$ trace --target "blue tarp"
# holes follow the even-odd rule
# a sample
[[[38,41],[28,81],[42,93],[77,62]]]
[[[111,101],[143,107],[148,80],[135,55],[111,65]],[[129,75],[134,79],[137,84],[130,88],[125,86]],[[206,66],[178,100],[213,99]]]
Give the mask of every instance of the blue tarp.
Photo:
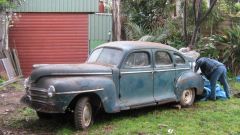
[[[236,81],[239,82],[240,82],[240,76],[239,74],[236,78]]]
[[[205,77],[204,79],[204,90],[203,94],[200,99],[202,101],[207,101],[209,99],[211,92],[211,88],[209,80],[208,81]],[[216,86],[216,99],[220,99],[224,100],[227,99],[225,92],[222,87],[218,84]]]

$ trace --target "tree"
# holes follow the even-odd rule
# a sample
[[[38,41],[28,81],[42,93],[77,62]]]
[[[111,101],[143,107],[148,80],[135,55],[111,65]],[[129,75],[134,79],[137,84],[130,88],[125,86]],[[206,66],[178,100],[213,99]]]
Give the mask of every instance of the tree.
[[[170,3],[166,3],[169,1],[167,0],[122,0],[122,4],[121,2],[122,8],[122,13],[127,19],[127,21],[133,22],[139,26],[140,26],[148,33],[153,31],[157,29],[155,28],[162,27],[164,24],[164,20],[169,17],[169,9],[171,8]]]
[[[121,39],[121,10],[120,6],[121,0],[113,0],[112,3],[112,16],[113,22],[111,23],[113,23],[112,27],[113,25],[112,29],[113,33],[112,31],[113,35],[113,41],[120,41]]]
[[[5,51],[8,50],[8,33],[10,25],[13,19],[17,17],[16,14],[13,13],[13,8],[14,8],[18,5],[20,5],[23,0],[0,0],[0,23],[1,21],[0,25],[0,57],[7,57],[8,53],[8,52]]]
[[[0,12],[4,11],[6,6],[10,3],[6,0],[0,0]]]
[[[210,6],[204,15],[202,15],[202,10],[203,0],[193,0],[192,5],[194,17],[194,24],[195,24],[193,33],[191,39],[190,43],[189,43],[188,47],[192,49],[193,48],[195,47],[196,39],[197,39],[197,35],[199,31],[200,27],[203,22],[211,12],[213,8],[217,1],[218,0],[211,0]],[[197,4],[197,9],[196,7]]]
[[[185,41],[188,45],[188,41],[187,28],[187,8],[188,4],[187,0],[184,0],[184,5],[183,9],[184,7],[183,14],[183,24],[184,38]]]

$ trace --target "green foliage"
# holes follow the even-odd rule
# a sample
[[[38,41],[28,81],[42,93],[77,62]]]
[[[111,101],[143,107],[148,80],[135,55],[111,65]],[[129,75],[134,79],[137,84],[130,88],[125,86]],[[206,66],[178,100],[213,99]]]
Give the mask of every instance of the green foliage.
[[[226,29],[228,30],[224,31],[224,35],[218,37],[220,38],[216,39],[221,43],[225,44],[227,48],[224,53],[223,55],[224,57],[224,62],[226,62],[235,74],[236,74],[240,73],[240,66],[239,68],[240,62],[240,37],[240,26],[235,26],[230,29]]]
[[[217,7],[220,13],[227,14],[231,13],[234,9],[234,4],[236,3],[232,0],[219,0],[217,3]]]
[[[4,74],[0,74],[0,84],[4,83],[7,79],[8,78],[4,77],[5,75]]]
[[[185,41],[183,40],[181,31],[178,29],[181,27],[179,22],[181,21],[177,19],[165,19],[166,22],[164,26],[156,28],[156,29],[150,32],[148,32],[142,27],[133,22],[127,22],[125,25],[125,35],[127,36],[127,40],[137,40],[153,42],[157,42],[170,45],[174,47],[179,48],[183,47],[185,45]]]
[[[128,40],[137,40],[141,38],[141,40],[146,41],[158,42],[170,45],[177,48],[180,48],[187,45],[189,42],[193,33],[194,27],[194,17],[192,5],[192,1],[190,0],[187,6],[187,40],[183,36],[183,19],[181,15],[177,18],[172,18],[173,10],[176,5],[170,0],[152,0],[148,1],[144,0],[124,0],[122,5],[123,15],[127,17],[125,25],[125,34]],[[218,26],[216,25],[223,20],[224,13],[226,13],[221,11],[228,11],[228,7],[225,5],[228,5],[228,0],[223,0],[217,2],[216,6],[205,20],[203,25],[206,30],[211,31],[210,34],[214,33],[213,32],[214,26]],[[203,0],[202,11],[204,15],[207,10],[207,4]],[[183,2],[181,7],[183,9]],[[179,11],[182,12],[184,11]]]
[[[142,27],[145,31],[150,32],[164,24],[164,19],[168,17],[169,14],[168,14],[167,10],[169,10],[173,7],[168,3],[167,4],[167,0],[124,0],[122,2],[122,7],[123,15],[128,17],[128,20],[137,24],[137,25]]]
[[[198,44],[198,49],[201,55],[201,56],[206,57],[214,58],[215,59],[219,59],[219,57],[218,57],[220,53],[220,52],[215,46],[213,41],[215,40],[211,37],[201,37],[197,44]]]
[[[240,12],[240,3],[237,3],[234,5],[237,12]]]
[[[57,135],[72,135],[74,133],[71,129],[67,128],[64,128],[62,129],[57,132]]]
[[[0,0],[0,5],[2,5],[8,3],[8,1],[6,0]]]
[[[236,92],[240,92],[240,82],[236,82],[235,79],[234,77],[232,81],[230,81],[231,88],[234,92],[238,93]]]
[[[5,0],[0,0],[0,12],[4,10],[5,8],[9,6],[10,2],[9,4],[9,1]]]
[[[224,31],[222,35],[214,35],[208,38],[205,39],[207,40],[202,39],[200,45],[199,45],[202,51],[201,50],[203,56],[206,56],[220,59],[232,70],[230,71],[234,73],[234,75],[236,75],[240,73],[240,66],[239,68],[240,62],[240,37],[240,26],[237,25],[233,27]]]
[[[7,9],[15,8],[16,6],[20,4],[23,0],[0,0],[0,12],[5,11]]]
[[[211,34],[210,32],[211,35],[213,31],[213,28],[217,26],[222,20],[223,22],[224,16],[224,12],[226,11],[222,11],[226,9],[219,7],[221,6],[221,2],[223,1],[217,3],[215,8],[213,8],[211,12],[207,17],[205,21],[203,22],[202,26],[206,28],[204,29],[211,30]]]
[[[124,30],[125,28],[125,34],[127,38],[127,40],[137,40],[141,38],[143,36],[147,34],[145,33],[143,28],[135,23],[133,22],[127,22],[125,25]]]
[[[4,80],[0,78],[0,84],[6,81],[4,81]]]

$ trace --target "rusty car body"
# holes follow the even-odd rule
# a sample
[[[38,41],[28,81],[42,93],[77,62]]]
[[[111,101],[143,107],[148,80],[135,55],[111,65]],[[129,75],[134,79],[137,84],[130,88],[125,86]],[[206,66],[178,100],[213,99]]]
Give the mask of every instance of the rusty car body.
[[[203,91],[203,80],[201,76],[193,72],[189,63],[188,59],[177,50],[169,46],[157,43],[132,41],[118,41],[104,44],[96,48],[84,64],[68,64],[42,65],[36,66],[29,78],[25,82],[26,95],[22,99],[26,104],[35,109],[40,119],[44,118],[50,114],[59,113],[65,113],[70,110],[74,112],[74,118],[76,129],[87,129],[92,123],[92,114],[102,107],[106,113],[114,113],[130,109],[172,102],[179,102],[184,108],[192,105],[194,101],[195,95],[201,95]]]

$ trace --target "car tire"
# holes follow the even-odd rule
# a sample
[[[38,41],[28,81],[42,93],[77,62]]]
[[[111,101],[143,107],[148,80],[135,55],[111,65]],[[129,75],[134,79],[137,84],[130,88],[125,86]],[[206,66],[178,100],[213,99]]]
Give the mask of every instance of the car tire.
[[[84,97],[82,98],[81,98],[77,101],[74,112],[74,118],[75,128],[78,130],[82,129],[84,130],[88,129],[91,125],[93,121],[93,111],[91,103],[90,104],[90,99],[88,97]]]
[[[182,107],[188,107],[192,106],[193,103],[195,99],[195,90],[193,89],[187,89],[183,91],[180,99],[180,103]]]
[[[45,120],[50,119],[52,118],[52,114],[42,112],[36,111],[37,115],[40,120],[43,119]]]

